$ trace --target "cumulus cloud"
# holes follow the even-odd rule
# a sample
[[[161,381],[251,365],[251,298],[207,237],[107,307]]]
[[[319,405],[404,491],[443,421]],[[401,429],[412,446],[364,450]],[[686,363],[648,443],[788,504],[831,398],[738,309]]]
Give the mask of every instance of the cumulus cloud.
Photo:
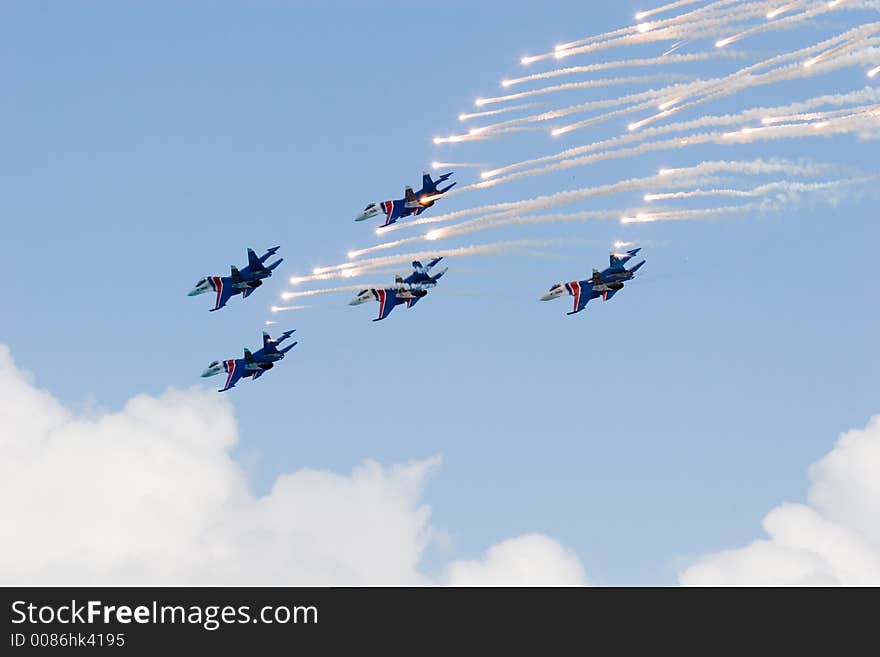
[[[450,565],[448,575],[449,583],[454,586],[551,586],[586,585],[587,581],[581,562],[575,554],[558,543],[540,534],[528,534],[506,540],[489,548],[481,559],[456,561]]]
[[[238,430],[228,397],[195,389],[132,397],[118,413],[73,413],[16,367],[7,348],[0,344],[0,523],[6,530],[0,545],[0,584],[253,584],[276,585],[463,584],[490,581],[494,583],[584,584],[583,568],[575,555],[547,537],[527,534],[490,547],[482,561],[448,563],[439,582],[419,569],[422,555],[437,533],[430,523],[430,508],[422,501],[426,480],[439,468],[440,458],[389,466],[366,460],[349,474],[307,469],[279,476],[267,495],[259,497],[250,490],[242,469],[229,453],[238,440]]]
[[[762,523],[768,537],[759,539],[744,547],[706,556],[680,574],[680,582],[685,585],[823,585],[880,586],[880,430],[880,416],[874,416],[864,429],[855,429],[842,434],[832,450],[809,469],[810,485],[807,504],[782,504],[769,512]]]

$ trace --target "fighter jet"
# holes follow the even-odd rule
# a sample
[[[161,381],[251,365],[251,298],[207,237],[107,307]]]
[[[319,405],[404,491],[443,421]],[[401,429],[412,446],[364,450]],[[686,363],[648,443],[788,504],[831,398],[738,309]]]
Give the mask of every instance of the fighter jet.
[[[230,276],[210,276],[200,279],[187,296],[195,296],[212,290],[216,293],[215,306],[211,311],[215,311],[225,306],[228,300],[233,296],[240,294],[246,299],[256,288],[262,285],[262,279],[270,277],[273,271],[284,259],[279,259],[268,266],[264,264],[268,258],[275,254],[280,247],[276,246],[271,248],[262,256],[258,258],[253,250],[248,248],[248,265],[240,270],[232,265]]]
[[[255,380],[267,371],[274,367],[274,363],[283,359],[286,353],[296,345],[296,341],[279,350],[278,345],[289,337],[296,329],[283,332],[277,339],[272,339],[267,332],[263,331],[263,347],[252,353],[245,347],[243,358],[214,361],[208,366],[201,376],[206,378],[224,372],[228,375],[224,387],[217,392],[223,392],[235,386],[240,379],[249,377]]]
[[[405,195],[403,199],[391,200],[367,205],[354,221],[363,221],[381,212],[385,213],[386,219],[383,227],[395,223],[398,219],[412,215],[417,215],[433,205],[439,198],[457,184],[455,182],[439,190],[438,184],[447,180],[454,172],[449,172],[441,175],[435,182],[428,171],[424,171],[422,187],[417,193],[409,185],[405,189]]]
[[[406,304],[408,308],[414,306],[419,300],[427,295],[428,289],[435,286],[437,282],[446,272],[448,268],[431,275],[429,270],[437,264],[442,258],[435,258],[429,262],[427,266],[423,266],[419,261],[412,261],[413,271],[406,279],[399,275],[395,276],[395,287],[381,289],[371,288],[362,290],[348,305],[358,305],[371,301],[379,301],[379,317],[371,321],[379,321],[387,317],[397,305]]]
[[[565,283],[558,283],[551,287],[549,291],[541,297],[542,302],[568,294],[574,297],[574,306],[573,311],[566,314],[571,315],[582,311],[590,300],[601,297],[606,301],[612,298],[618,291],[624,287],[624,282],[632,279],[636,271],[645,264],[645,260],[640,261],[631,269],[626,269],[624,265],[639,252],[641,248],[636,248],[622,254],[610,253],[610,266],[601,272],[595,269],[590,279]]]
[[[443,270],[432,275],[429,271],[442,260],[442,256],[433,259],[423,266],[421,262],[417,260],[412,262],[413,272],[405,278],[401,278],[398,274],[395,281],[398,288],[404,286],[410,289],[417,287],[423,288],[435,286],[437,282],[446,272],[449,268],[444,268]]]

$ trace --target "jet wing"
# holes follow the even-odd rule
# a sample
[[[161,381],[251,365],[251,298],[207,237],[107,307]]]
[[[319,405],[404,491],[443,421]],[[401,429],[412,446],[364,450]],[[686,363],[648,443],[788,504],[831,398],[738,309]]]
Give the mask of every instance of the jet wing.
[[[574,299],[573,310],[566,314],[571,315],[582,311],[593,296],[592,291],[592,285],[585,281],[574,281],[564,284],[569,293]]]
[[[389,201],[381,202],[380,206],[386,215],[386,220],[382,227],[395,223],[403,214],[403,203],[400,201]]]
[[[232,280],[217,276],[213,276],[209,280],[216,294],[215,306],[211,311],[215,311],[225,306],[229,299],[241,291],[232,285]]]
[[[218,392],[224,392],[235,386],[240,379],[247,374],[243,361],[231,359],[224,362],[224,368],[227,372],[227,379],[223,388],[218,390]]]
[[[392,289],[375,289],[374,293],[379,303],[379,316],[372,321],[379,321],[386,318],[397,304],[402,302],[400,298],[409,298],[413,297],[408,292],[405,296],[400,293],[405,292]]]

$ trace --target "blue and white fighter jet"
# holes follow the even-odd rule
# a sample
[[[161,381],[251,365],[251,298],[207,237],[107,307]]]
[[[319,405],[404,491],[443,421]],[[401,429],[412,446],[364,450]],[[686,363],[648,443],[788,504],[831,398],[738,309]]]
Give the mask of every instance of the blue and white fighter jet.
[[[397,305],[406,304],[408,308],[413,306],[422,298],[426,296],[429,288],[436,286],[437,282],[446,272],[448,268],[433,274],[430,271],[443,257],[433,259],[424,267],[420,261],[412,261],[413,271],[406,279],[399,275],[395,276],[395,286],[391,288],[370,288],[362,290],[348,305],[358,305],[371,301],[377,301],[379,305],[379,316],[372,321],[379,321],[387,317]]]
[[[266,260],[277,252],[280,247],[276,246],[271,248],[261,257],[257,257],[254,251],[248,247],[248,265],[240,270],[232,264],[230,276],[210,276],[200,279],[195,286],[188,294],[188,296],[196,296],[211,291],[216,292],[215,305],[211,310],[212,312],[224,307],[231,297],[240,294],[246,299],[254,290],[262,285],[262,280],[271,276],[273,271],[284,260],[280,258],[269,265],[265,265]]]
[[[439,198],[458,183],[454,182],[442,189],[438,188],[439,183],[446,181],[454,172],[449,172],[441,175],[435,182],[428,171],[424,171],[422,187],[417,193],[408,185],[405,189],[404,199],[390,200],[367,205],[354,221],[363,221],[381,212],[385,214],[386,219],[382,227],[395,223],[398,219],[413,215],[417,215],[433,205]]]
[[[288,351],[298,344],[296,341],[279,350],[278,345],[289,337],[296,329],[283,332],[277,339],[272,339],[267,332],[263,331],[263,347],[254,352],[244,348],[243,358],[211,362],[201,376],[205,378],[225,372],[227,376],[225,386],[217,392],[223,392],[235,386],[241,378],[251,378],[255,380],[267,371],[273,368],[275,363],[283,359]]]
[[[594,269],[591,279],[554,284],[541,298],[542,301],[551,300],[567,294],[574,297],[574,309],[567,315],[572,315],[582,311],[591,299],[602,297],[604,301],[610,300],[618,291],[624,287],[624,282],[632,279],[636,271],[645,264],[645,260],[640,261],[631,269],[626,269],[624,265],[642,249],[636,248],[622,254],[610,253],[610,266],[602,271]]]

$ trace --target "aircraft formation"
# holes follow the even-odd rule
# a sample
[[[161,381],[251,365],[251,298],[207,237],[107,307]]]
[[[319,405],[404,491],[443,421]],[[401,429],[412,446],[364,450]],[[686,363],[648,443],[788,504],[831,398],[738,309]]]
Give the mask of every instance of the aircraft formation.
[[[239,294],[246,299],[270,277],[284,258],[265,264],[281,247],[275,245],[258,257],[253,249],[247,248],[248,264],[240,269],[232,264],[229,276],[211,275],[201,278],[187,296],[196,296],[210,292],[215,294],[213,312],[225,307],[228,301]],[[443,256],[432,259],[425,264],[417,260],[412,261],[412,271],[406,278],[396,274],[393,285],[382,288],[364,288],[348,304],[354,306],[374,301],[379,303],[378,317],[371,321],[383,321],[398,304],[411,308],[435,286],[448,269],[432,271],[442,260]],[[622,254],[611,252],[609,267],[601,271],[593,269],[591,278],[553,285],[541,300],[551,300],[567,294],[574,297],[574,308],[568,316],[582,311],[590,300],[601,296],[605,302],[614,296],[646,261],[642,260],[629,270],[624,265],[642,249],[634,248]],[[217,391],[224,392],[234,387],[243,377],[255,380],[273,368],[299,342],[295,341],[282,348],[278,347],[295,332],[293,328],[273,338],[264,330],[262,334],[263,345],[255,351],[243,348],[243,357],[212,361],[200,376],[206,378],[226,373],[225,385]],[[382,213],[385,217],[384,228],[403,218],[421,214],[455,186],[456,182],[439,188],[454,172],[444,173],[434,180],[428,172],[424,172],[420,190],[416,192],[409,186],[405,187],[404,198],[368,204],[354,220],[360,222]]]

